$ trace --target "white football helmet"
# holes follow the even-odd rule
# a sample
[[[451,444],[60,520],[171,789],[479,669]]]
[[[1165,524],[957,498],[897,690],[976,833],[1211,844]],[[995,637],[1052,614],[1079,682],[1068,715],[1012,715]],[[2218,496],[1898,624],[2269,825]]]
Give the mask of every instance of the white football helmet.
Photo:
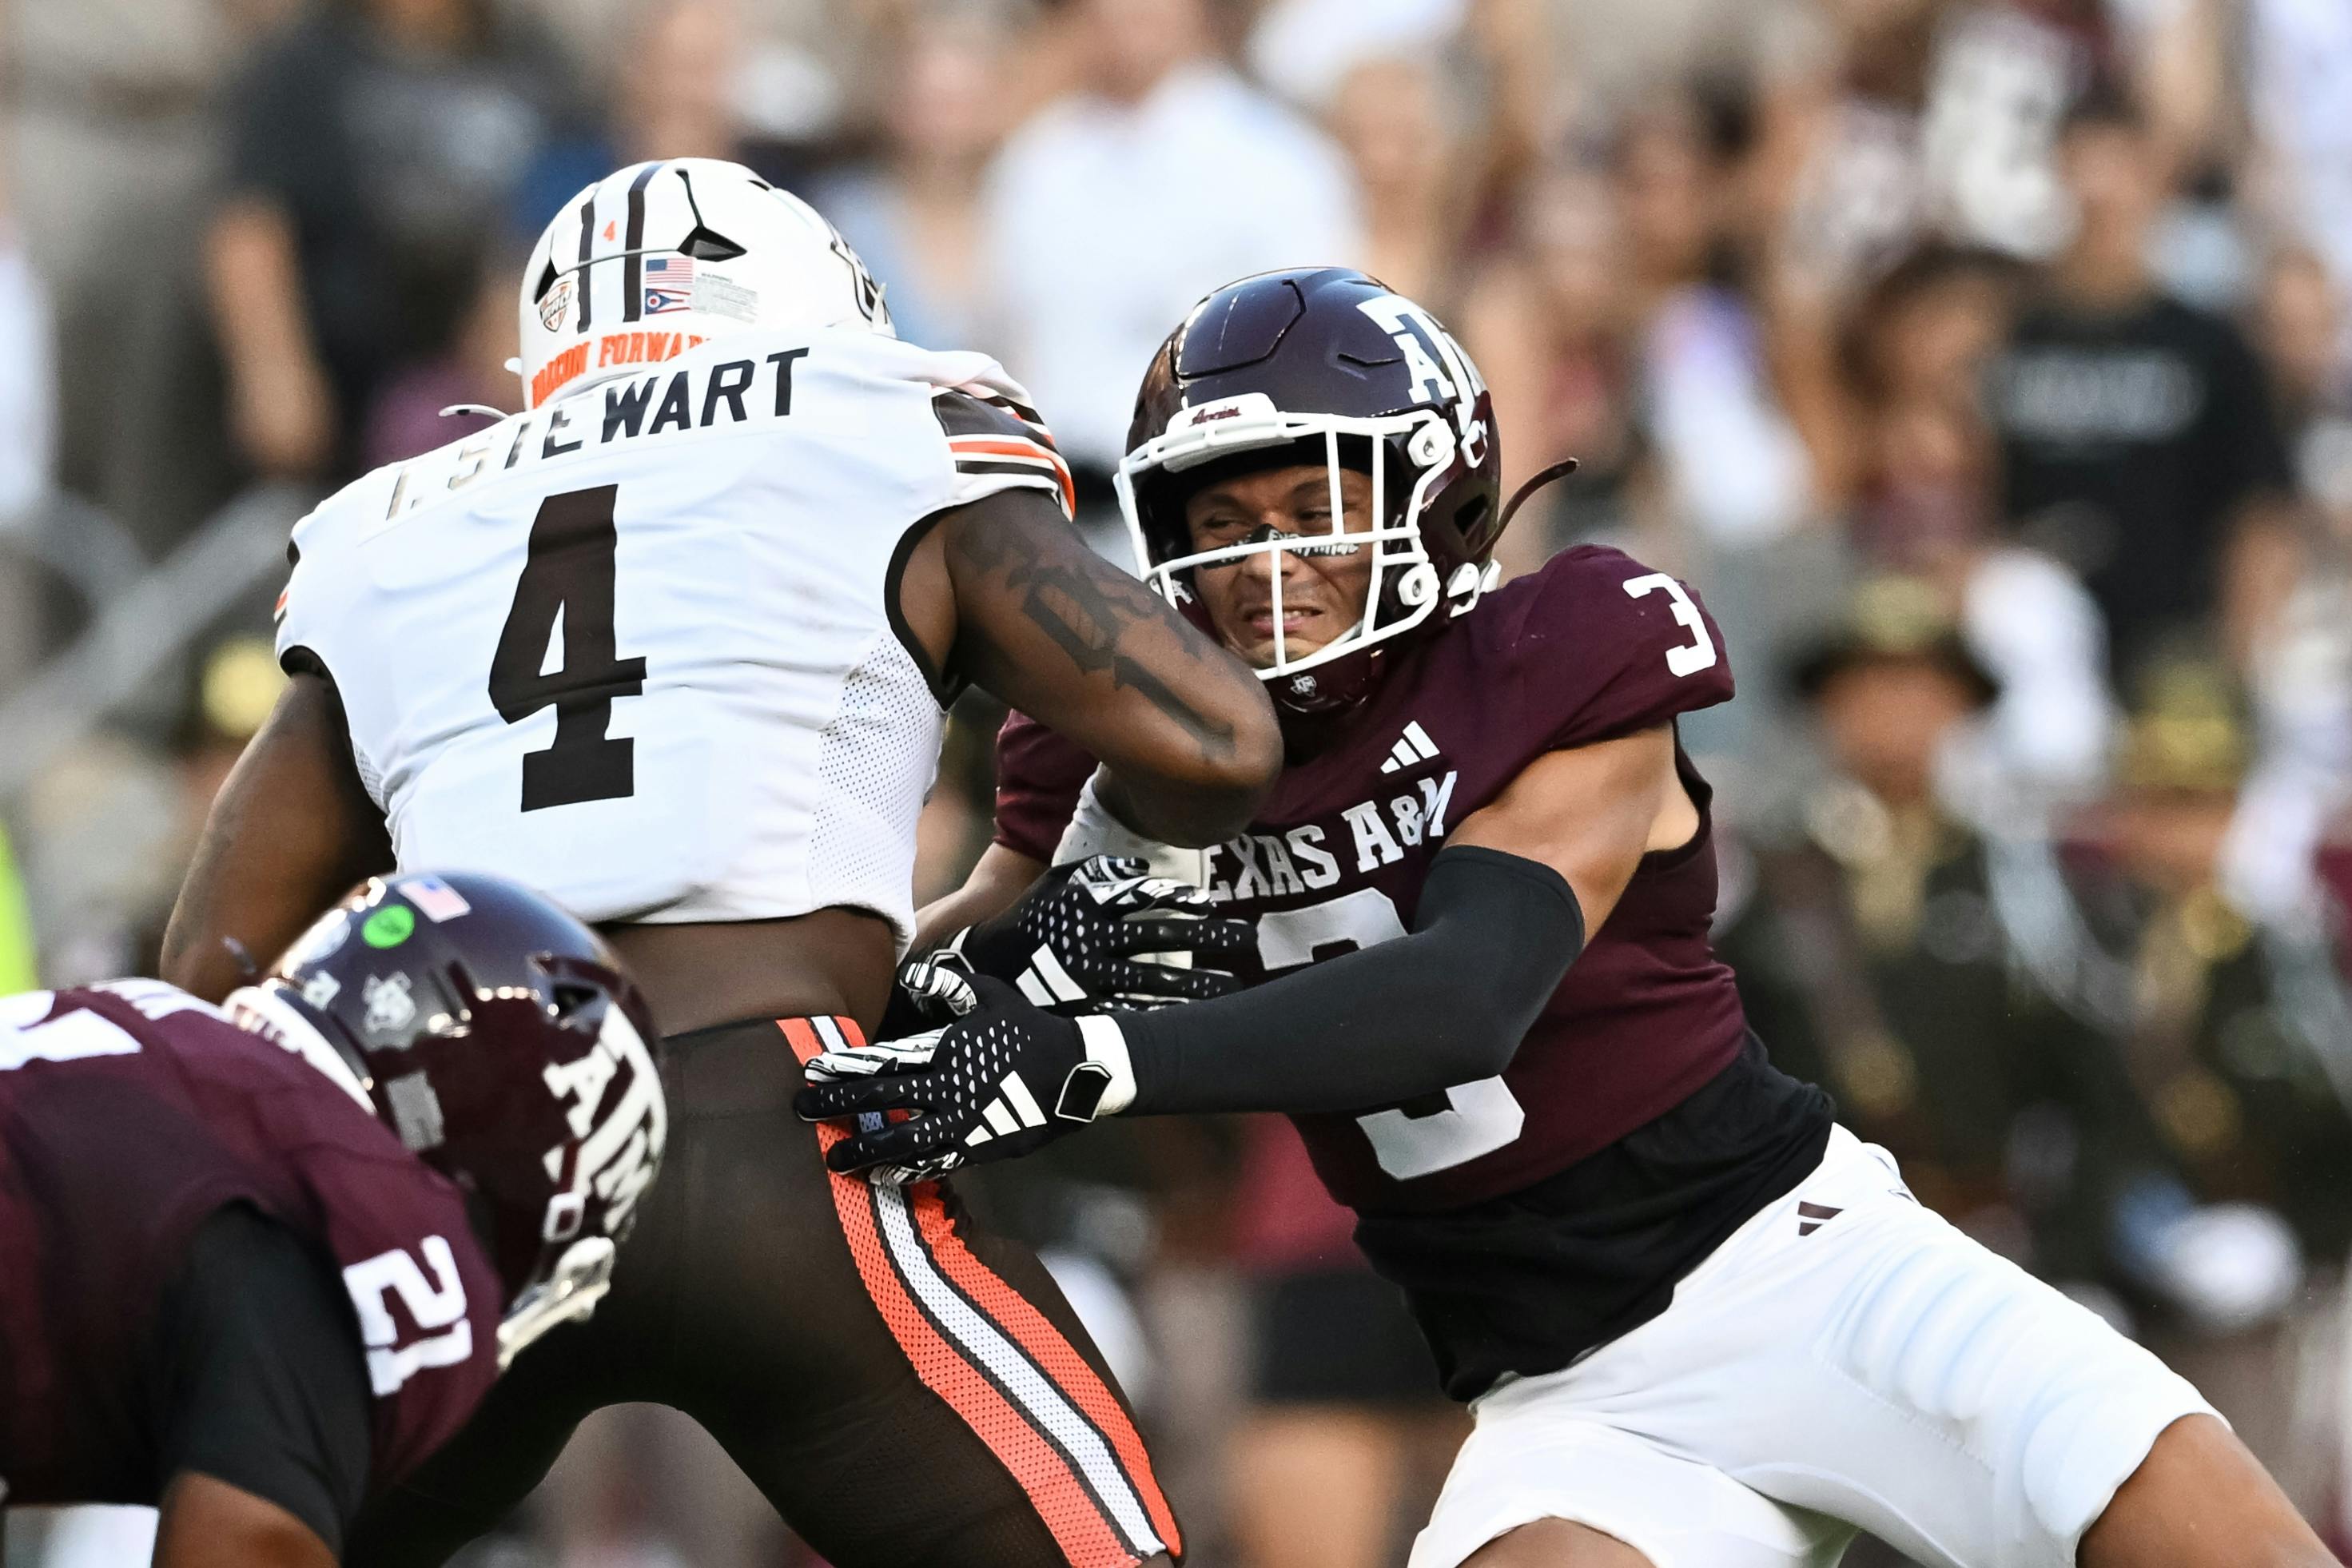
[[[520,355],[518,363],[527,409],[541,406],[558,392],[667,359],[718,335],[754,328],[857,326],[895,337],[880,287],[834,226],[808,205],[733,162],[688,158],[634,163],[586,188],[565,205],[541,237],[523,276],[520,300]]]

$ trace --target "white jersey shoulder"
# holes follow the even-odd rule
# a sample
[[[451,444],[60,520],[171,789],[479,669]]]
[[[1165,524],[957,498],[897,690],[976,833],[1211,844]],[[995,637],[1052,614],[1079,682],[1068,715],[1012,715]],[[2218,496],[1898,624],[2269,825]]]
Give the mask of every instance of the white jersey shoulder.
[[[777,919],[837,904],[873,910],[911,934],[914,824],[935,771],[942,716],[927,679],[891,626],[886,588],[900,543],[923,519],[1008,488],[1035,489],[1068,506],[1068,473],[1019,388],[985,355],[936,353],[861,331],[738,333],[698,344],[659,331],[627,335],[624,366],[552,404],[353,482],[298,525],[278,645],[289,668],[320,668],[339,687],[362,779],[387,817],[401,866],[486,870],[532,884],[591,921]]]

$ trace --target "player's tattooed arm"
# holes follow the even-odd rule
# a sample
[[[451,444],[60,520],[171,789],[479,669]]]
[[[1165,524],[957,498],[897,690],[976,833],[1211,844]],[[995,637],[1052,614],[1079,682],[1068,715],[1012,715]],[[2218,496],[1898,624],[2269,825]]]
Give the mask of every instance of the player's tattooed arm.
[[[163,977],[207,1000],[217,1001],[248,978],[239,953],[266,965],[317,916],[359,880],[392,869],[395,861],[385,825],[359,780],[339,694],[323,672],[297,674],[231,773],[213,805],[164,937]]]
[[[1281,742],[1270,703],[1255,676],[1139,582],[1097,557],[1054,506],[1034,493],[1013,490],[950,513],[913,553],[901,582],[901,601],[909,621],[949,668],[1045,722],[1100,759],[1109,771],[1108,805],[1134,828],[1169,842],[1195,846],[1218,841],[1243,827],[1281,766]]]

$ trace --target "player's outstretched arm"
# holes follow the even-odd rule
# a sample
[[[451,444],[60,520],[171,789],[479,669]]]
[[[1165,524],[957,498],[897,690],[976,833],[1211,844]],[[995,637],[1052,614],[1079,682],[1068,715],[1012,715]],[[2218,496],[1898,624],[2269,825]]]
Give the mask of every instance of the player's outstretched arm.
[[[1586,931],[1604,922],[1647,850],[1686,843],[1699,821],[1675,774],[1673,731],[1665,726],[1544,755],[1496,799],[1465,820],[1433,860],[1409,933],[1378,947],[1327,960],[1237,994],[1156,1012],[1117,1012],[1069,1021],[1048,1015],[1014,988],[989,979],[961,986],[960,1019],[930,1036],[818,1058],[798,1104],[814,1120],[911,1109],[925,1114],[839,1141],[826,1157],[836,1171],[883,1163],[918,1176],[1024,1152],[1104,1114],[1349,1110],[1402,1100],[1501,1073],[1582,947]],[[1038,1114],[988,1115],[1004,1095]]]
[[[1698,821],[1675,776],[1673,730],[1664,725],[1612,740],[1547,753],[1528,766],[1498,797],[1460,824],[1433,863],[1411,931],[1403,938],[1316,964],[1235,996],[1157,1014],[1114,1014],[1132,1055],[1137,1112],[1209,1110],[1342,1110],[1408,1099],[1503,1072],[1591,932],[1606,921],[1647,849],[1687,842]]]
[[[1193,847],[1216,842],[1243,828],[1281,767],[1281,742],[1270,702],[1255,676],[1138,580],[1097,557],[1052,502],[1037,492],[1012,489],[949,513],[912,553],[900,585],[900,603],[910,626],[943,668],[950,668],[1057,731],[1101,760],[1109,772],[1108,804],[1130,826],[1169,842]]]
[[[385,824],[359,780],[340,696],[323,672],[296,675],[215,799],[168,926],[163,947],[163,978],[215,1003],[248,978],[229,942],[259,963],[274,958],[314,918],[361,879],[393,869],[394,858]]]

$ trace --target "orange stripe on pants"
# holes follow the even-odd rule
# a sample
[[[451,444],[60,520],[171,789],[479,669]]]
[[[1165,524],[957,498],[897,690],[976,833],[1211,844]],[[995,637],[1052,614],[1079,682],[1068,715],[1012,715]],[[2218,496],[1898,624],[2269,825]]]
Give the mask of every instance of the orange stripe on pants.
[[[835,1206],[859,1274],[878,1310],[923,1384],[949,1405],[1021,1485],[1072,1568],[1131,1568],[1137,1561],[1071,1467],[1022,1411],[1010,1403],[962,1352],[940,1333],[908,1294],[897,1275],[872,1212],[873,1193],[864,1177],[827,1173]],[[803,1066],[825,1048],[810,1022],[790,1018],[779,1025]],[[819,1151],[825,1151],[848,1134],[836,1125],[820,1122],[816,1128]],[[846,1018],[835,1020],[852,1046],[864,1043],[857,1026]],[[936,1187],[926,1183],[929,1196],[936,1202]]]
[[[1025,1296],[986,1267],[955,1234],[937,1184],[926,1184],[910,1193],[923,1238],[943,1272],[1035,1361],[1050,1380],[1108,1438],[1162,1541],[1181,1554],[1181,1538],[1173,1515],[1158,1484],[1144,1446],[1125,1411],[1092,1367]]]

